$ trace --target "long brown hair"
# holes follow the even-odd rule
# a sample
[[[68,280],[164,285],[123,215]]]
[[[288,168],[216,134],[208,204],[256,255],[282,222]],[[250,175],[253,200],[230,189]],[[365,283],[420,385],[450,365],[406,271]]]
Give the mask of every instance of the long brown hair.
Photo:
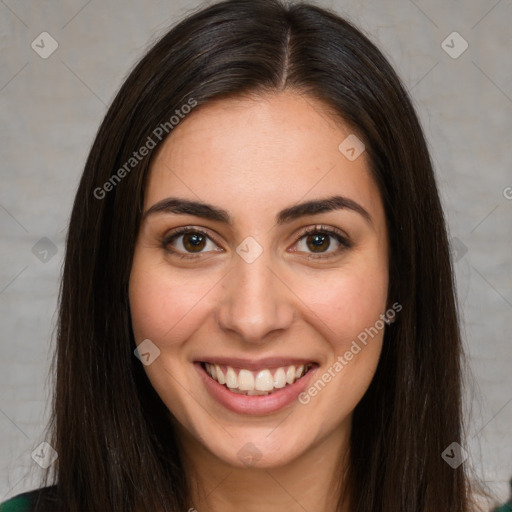
[[[389,299],[403,306],[393,326],[386,331],[380,362],[369,389],[354,411],[348,482],[353,512],[465,512],[470,511],[465,463],[453,469],[440,455],[453,441],[462,445],[461,392],[461,344],[447,234],[434,174],[422,130],[405,88],[382,53],[353,25],[333,13],[306,3],[288,5],[278,0],[233,0],[214,4],[187,17],[159,40],[130,73],[107,112],[90,151],[77,192],[70,221],[61,289],[55,370],[57,377],[50,428],[58,459],[45,481],[57,482],[57,501],[52,507],[64,511],[181,511],[189,509],[186,479],[169,412],[152,387],[134,351],[128,296],[128,283],[151,156],[161,142],[154,132],[170,120],[185,105],[201,105],[215,98],[280,91],[288,88],[321,100],[364,141],[385,208],[390,239]],[[140,147],[152,145],[145,157],[131,160]]]

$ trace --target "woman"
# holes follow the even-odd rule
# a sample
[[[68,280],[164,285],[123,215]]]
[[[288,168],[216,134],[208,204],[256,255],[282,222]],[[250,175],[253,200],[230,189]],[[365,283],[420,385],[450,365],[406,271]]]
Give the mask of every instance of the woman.
[[[108,110],[87,160],[71,215],[61,293],[56,370],[57,378],[50,443],[59,456],[47,473],[44,488],[27,496],[27,510],[154,511],[309,510],[349,512],[466,512],[474,509],[464,455],[461,419],[461,345],[445,224],[425,139],[406,91],[388,62],[367,38],[340,17],[308,4],[285,5],[275,0],[240,0],[218,3],[193,14],[165,35],[135,67]]]

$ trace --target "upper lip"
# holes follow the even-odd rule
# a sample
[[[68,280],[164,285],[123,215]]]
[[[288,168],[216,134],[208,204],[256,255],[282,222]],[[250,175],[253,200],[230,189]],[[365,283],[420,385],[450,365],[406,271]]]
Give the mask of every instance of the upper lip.
[[[203,363],[210,363],[229,366],[235,368],[239,368],[251,370],[271,369],[272,368],[284,367],[292,365],[296,366],[308,364],[317,364],[311,359],[294,358],[284,357],[271,357],[254,360],[256,359],[233,358],[213,356],[211,357],[205,357],[196,361]]]

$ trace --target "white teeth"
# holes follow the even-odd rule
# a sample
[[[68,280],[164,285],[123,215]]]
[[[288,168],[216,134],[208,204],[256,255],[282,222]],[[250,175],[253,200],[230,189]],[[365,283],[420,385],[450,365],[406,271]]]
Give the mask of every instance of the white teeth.
[[[255,382],[253,374],[247,370],[243,369],[239,371],[238,380],[238,389],[246,391],[254,390],[255,388],[254,386]]]
[[[227,387],[235,389],[238,388],[238,379],[234,369],[228,366],[226,374],[226,383]]]
[[[267,369],[266,369],[259,372],[256,378],[255,383],[255,389],[261,391],[271,391],[274,386],[273,380],[271,372]]]
[[[216,372],[216,379],[220,384],[224,385],[226,381],[225,382],[225,377],[223,372],[219,365],[214,365]]]
[[[292,384],[294,382],[295,378],[295,368],[292,364],[291,366],[289,366],[286,372],[286,381],[288,384]]]
[[[227,365],[225,373],[218,364],[205,363],[204,366],[206,371],[211,377],[222,385],[224,385],[234,392],[246,395],[266,395],[293,383],[310,370],[312,364],[300,365],[296,367],[293,365],[277,368],[272,376],[271,370],[267,369],[260,370],[256,375],[252,371],[245,369],[240,369],[238,373],[231,367]]]
[[[283,388],[285,387],[286,383],[286,376],[285,372],[283,368],[278,368],[274,375],[274,387],[278,389]]]

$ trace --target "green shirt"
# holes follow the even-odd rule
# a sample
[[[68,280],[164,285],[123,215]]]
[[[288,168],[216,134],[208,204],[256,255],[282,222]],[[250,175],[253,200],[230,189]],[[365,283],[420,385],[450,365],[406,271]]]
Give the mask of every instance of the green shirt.
[[[0,504],[0,512],[29,512],[33,509],[32,503],[32,499],[26,494],[30,495],[32,493],[26,493],[14,497],[6,502]]]
[[[509,502],[497,508],[495,508],[493,512],[512,512],[512,501],[509,501]],[[0,512],[4,512],[2,511],[0,510]]]
[[[49,486],[19,494],[8,500],[0,504],[0,512],[31,512],[35,509],[38,499],[43,500],[51,496],[56,489],[56,486]]]

